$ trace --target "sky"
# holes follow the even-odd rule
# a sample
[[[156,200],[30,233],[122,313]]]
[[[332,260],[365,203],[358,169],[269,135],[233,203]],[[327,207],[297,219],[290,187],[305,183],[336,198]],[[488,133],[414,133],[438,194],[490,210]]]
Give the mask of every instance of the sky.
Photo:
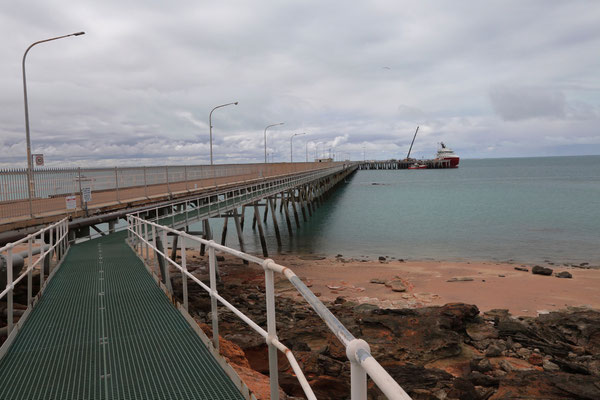
[[[32,152],[44,154],[46,167],[208,164],[210,160],[209,113],[216,106],[236,101],[240,104],[216,109],[212,114],[214,163],[264,162],[264,130],[267,125],[285,122],[267,130],[268,161],[290,162],[290,136],[305,133],[293,138],[294,162],[331,154],[342,160],[405,158],[416,127],[420,126],[412,155],[432,159],[441,140],[463,158],[516,157],[600,154],[600,2],[595,0],[463,1],[284,1],[135,1],[5,0],[0,7],[0,168],[26,167],[26,151],[22,64],[25,49],[35,41],[80,31],[87,34],[35,45],[27,54],[26,65]]]

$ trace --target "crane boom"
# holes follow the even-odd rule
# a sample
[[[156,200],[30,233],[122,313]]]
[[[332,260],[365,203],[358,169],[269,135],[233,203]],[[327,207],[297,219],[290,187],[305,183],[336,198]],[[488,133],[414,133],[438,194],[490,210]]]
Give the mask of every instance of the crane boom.
[[[408,160],[409,159],[412,148],[417,134],[419,129],[419,126],[417,126],[415,133],[413,137],[413,139],[410,146],[406,159]]]

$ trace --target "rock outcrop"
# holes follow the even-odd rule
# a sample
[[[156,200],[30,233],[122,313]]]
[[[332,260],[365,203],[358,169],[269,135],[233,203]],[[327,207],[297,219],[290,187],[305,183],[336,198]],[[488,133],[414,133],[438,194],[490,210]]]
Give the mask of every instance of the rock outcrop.
[[[382,309],[375,305],[355,303],[347,298],[326,305],[354,335],[367,341],[373,354],[380,363],[414,399],[501,399],[522,398],[545,399],[600,399],[600,312],[588,309],[574,308],[537,317],[515,318],[505,310],[494,310],[481,314],[475,305],[459,304],[410,309]],[[318,399],[349,399],[350,367],[342,345],[307,304],[290,296],[288,289],[281,289],[282,293],[276,298],[278,338],[292,350]],[[265,299],[260,269],[253,276],[247,266],[242,272],[226,271],[219,292],[259,325],[266,326]],[[225,339],[237,345],[246,358],[250,368],[263,376],[268,376],[267,346],[259,335],[255,334],[232,313],[219,307],[220,332]],[[285,357],[279,354],[280,386],[288,396],[303,397],[303,392]],[[190,307],[197,320],[210,323],[210,298],[198,290],[191,290]],[[380,399],[382,395],[371,383],[369,390],[369,399]],[[237,351],[233,362],[246,368]]]

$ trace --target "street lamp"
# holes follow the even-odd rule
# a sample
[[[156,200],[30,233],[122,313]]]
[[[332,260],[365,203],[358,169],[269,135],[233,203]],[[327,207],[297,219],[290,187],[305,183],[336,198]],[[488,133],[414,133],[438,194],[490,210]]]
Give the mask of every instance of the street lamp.
[[[305,148],[306,158],[305,162],[308,162],[308,145],[309,141],[307,140],[305,144]]]
[[[210,146],[210,162],[212,166],[213,164],[213,160],[212,141],[212,124],[211,120],[213,111],[217,110],[216,109],[231,105],[238,105],[238,102],[233,102],[214,107],[209,114],[209,126]]]
[[[307,140],[305,144],[306,158],[306,162],[308,162],[308,144],[311,143],[315,146],[315,153],[316,151],[316,143],[319,143],[312,140]]]
[[[50,38],[32,43],[26,50],[23,56],[22,63],[23,88],[24,92],[24,103],[25,113],[26,133],[27,159],[28,171],[27,169],[28,181],[28,189],[30,208],[30,213],[32,213],[32,208],[31,203],[33,188],[32,162],[31,147],[30,135],[29,120],[28,105],[26,81],[25,63],[27,54],[32,47],[38,44],[56,40],[72,36],[79,36],[85,34],[85,32],[77,32],[71,34]]]
[[[290,138],[290,158],[292,164],[293,162],[293,150],[292,143],[293,137],[301,135],[305,135],[307,133],[303,132],[305,133],[299,133],[293,134]]]
[[[280,125],[284,125],[284,122],[280,122],[282,123],[278,123],[266,126],[264,132],[264,147],[265,159],[265,163],[267,163],[267,148],[266,133],[267,129],[271,127]]]

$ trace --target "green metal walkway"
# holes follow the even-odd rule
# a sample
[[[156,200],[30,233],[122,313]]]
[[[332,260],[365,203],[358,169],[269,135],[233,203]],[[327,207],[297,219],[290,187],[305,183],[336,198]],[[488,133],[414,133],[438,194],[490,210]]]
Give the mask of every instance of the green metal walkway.
[[[125,233],[121,232],[73,246],[4,358],[0,362],[0,399],[243,399],[241,394],[214,359],[200,339],[158,286],[134,253],[125,243]]]

